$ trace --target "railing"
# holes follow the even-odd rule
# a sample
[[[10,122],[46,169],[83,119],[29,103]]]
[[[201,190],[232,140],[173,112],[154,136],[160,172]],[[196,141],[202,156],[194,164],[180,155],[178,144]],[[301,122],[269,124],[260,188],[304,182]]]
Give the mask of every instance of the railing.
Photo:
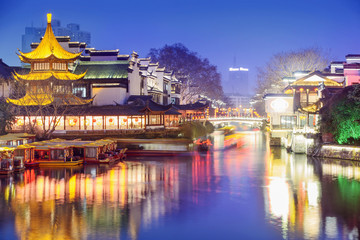
[[[222,121],[233,120],[237,120],[242,121],[240,120],[251,121],[261,121],[266,120],[265,118],[251,117],[218,117],[214,118],[209,118],[206,120],[211,121]]]

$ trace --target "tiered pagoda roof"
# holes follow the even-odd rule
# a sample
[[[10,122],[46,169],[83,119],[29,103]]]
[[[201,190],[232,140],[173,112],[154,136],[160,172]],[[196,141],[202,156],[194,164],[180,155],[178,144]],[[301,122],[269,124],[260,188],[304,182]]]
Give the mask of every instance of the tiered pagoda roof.
[[[57,72],[53,71],[43,72],[31,72],[28,74],[23,75],[19,74],[15,71],[14,70],[13,76],[16,80],[37,81],[43,80],[47,80],[53,77],[54,78],[58,80],[68,80],[73,81],[81,79],[85,76],[86,72],[83,73],[78,75],[68,72]]]
[[[31,71],[27,74],[20,74],[14,70],[13,75],[14,79],[22,82],[26,81],[28,83],[25,96],[19,99],[7,99],[7,101],[20,106],[40,106],[52,104],[61,105],[82,105],[90,103],[93,99],[82,99],[72,94],[71,87],[71,81],[75,81],[84,78],[86,71],[76,74],[69,72],[68,67],[68,63],[74,62],[79,57],[81,53],[71,53],[62,48],[54,35],[51,25],[51,14],[47,14],[47,28],[43,37],[39,45],[32,52],[26,53],[19,51],[19,57],[22,62],[29,63],[31,64]],[[71,90],[63,90],[59,93],[59,89],[64,89],[65,84],[69,84]],[[34,88],[37,92],[32,92]]]
[[[19,57],[21,61],[26,63],[30,63],[37,60],[42,60],[54,58],[59,60],[74,61],[82,54],[80,53],[72,53],[65,50],[61,46],[54,35],[51,24],[51,14],[47,14],[47,28],[45,32],[44,36],[37,48],[31,52],[27,53],[24,53],[19,50]]]

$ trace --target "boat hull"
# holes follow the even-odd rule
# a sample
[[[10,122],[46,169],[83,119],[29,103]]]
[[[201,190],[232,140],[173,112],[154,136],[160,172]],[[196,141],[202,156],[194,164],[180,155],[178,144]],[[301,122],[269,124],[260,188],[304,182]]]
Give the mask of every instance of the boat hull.
[[[83,160],[78,160],[80,161],[66,161],[68,162],[60,161],[36,161],[40,167],[45,166],[74,166],[79,165],[83,163]]]

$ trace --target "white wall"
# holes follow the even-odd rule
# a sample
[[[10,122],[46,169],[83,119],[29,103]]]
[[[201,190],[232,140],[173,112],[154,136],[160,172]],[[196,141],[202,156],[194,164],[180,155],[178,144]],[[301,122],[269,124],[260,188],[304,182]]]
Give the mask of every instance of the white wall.
[[[92,88],[92,97],[96,96],[94,99],[93,104],[97,106],[106,105],[115,105],[114,101],[117,103],[121,104],[125,104],[126,96],[126,89],[124,88],[116,87],[112,88]]]

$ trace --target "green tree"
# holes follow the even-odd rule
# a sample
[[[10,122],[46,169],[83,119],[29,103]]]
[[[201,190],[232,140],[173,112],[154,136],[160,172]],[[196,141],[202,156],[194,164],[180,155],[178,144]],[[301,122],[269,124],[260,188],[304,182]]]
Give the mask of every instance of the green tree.
[[[334,96],[331,100],[320,112],[321,116],[320,131],[323,133],[332,133],[336,141],[340,144],[359,144],[360,136],[360,85],[355,85],[347,87],[338,94]]]
[[[174,71],[176,77],[183,83],[182,86],[181,93],[182,103],[189,103],[199,95],[204,95],[211,98],[223,100],[224,96],[221,81],[221,75],[217,72],[217,67],[211,64],[208,59],[200,57],[196,52],[191,51],[182,44],[180,42],[172,45],[166,45],[163,47],[158,49],[152,48],[148,55],[152,60],[154,62],[159,62],[161,67],[166,67],[166,69]]]

